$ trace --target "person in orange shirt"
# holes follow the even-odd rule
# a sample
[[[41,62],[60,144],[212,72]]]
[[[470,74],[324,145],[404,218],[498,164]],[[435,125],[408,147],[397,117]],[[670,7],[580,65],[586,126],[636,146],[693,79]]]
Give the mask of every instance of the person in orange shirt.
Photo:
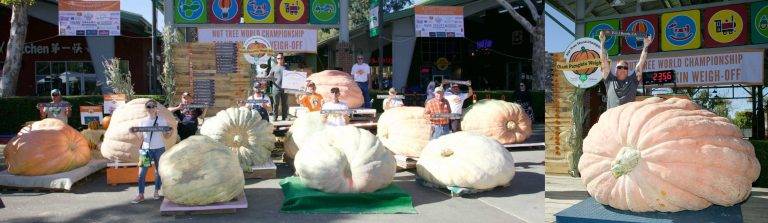
[[[321,94],[316,93],[316,87],[314,83],[310,81],[307,85],[307,89],[310,93],[311,94],[304,95],[300,95],[297,99],[297,103],[298,103],[303,106],[301,107],[306,107],[310,113],[311,112],[320,111],[322,108],[323,102],[323,98]]]
[[[443,135],[451,133],[451,130],[449,124],[449,118],[445,117],[439,117],[439,115],[445,116],[451,114],[451,108],[448,101],[444,96],[444,90],[442,86],[434,88],[435,97],[426,102],[424,115],[430,122],[432,126],[432,134],[431,139],[436,139]],[[438,117],[434,116],[438,115]]]

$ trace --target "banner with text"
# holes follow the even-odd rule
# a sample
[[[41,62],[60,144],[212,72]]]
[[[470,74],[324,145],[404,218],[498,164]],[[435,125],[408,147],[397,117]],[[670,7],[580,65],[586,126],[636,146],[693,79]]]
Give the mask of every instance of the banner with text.
[[[121,35],[120,28],[120,0],[62,0],[58,2],[59,7],[58,22],[60,36],[117,36]]]
[[[740,84],[749,85],[763,85],[763,52],[740,52],[736,53],[713,54],[658,58],[651,58],[647,59],[644,72],[667,70],[675,70],[676,78],[678,87],[706,86]],[[627,60],[629,67],[634,67],[638,60]]]
[[[242,43],[249,38],[253,36],[260,36],[266,38],[270,43],[272,50],[276,52],[292,52],[317,53],[317,30],[311,29],[199,29],[198,34],[198,42],[203,43],[223,43],[227,42],[234,43]]]
[[[457,6],[414,6],[415,18],[415,31],[417,37],[464,37],[464,18],[463,7]]]

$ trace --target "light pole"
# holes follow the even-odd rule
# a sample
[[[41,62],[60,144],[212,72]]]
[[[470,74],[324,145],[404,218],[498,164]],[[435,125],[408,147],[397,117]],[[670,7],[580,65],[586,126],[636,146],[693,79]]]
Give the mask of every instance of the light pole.
[[[156,76],[157,69],[156,60],[156,34],[157,12],[156,7],[157,1],[155,0],[150,0],[152,4],[152,19],[151,42],[151,60],[149,80],[149,91],[154,93],[153,83]]]

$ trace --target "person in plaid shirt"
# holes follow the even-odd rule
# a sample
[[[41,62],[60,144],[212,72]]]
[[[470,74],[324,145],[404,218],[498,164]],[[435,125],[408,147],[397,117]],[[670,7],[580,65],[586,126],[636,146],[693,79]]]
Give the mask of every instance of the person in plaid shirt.
[[[451,113],[451,109],[448,101],[444,97],[444,90],[442,86],[434,88],[435,97],[426,102],[425,109],[425,115],[427,119],[431,121],[432,127],[432,135],[431,139],[436,139],[443,135],[450,133],[449,119],[441,117],[437,118],[432,116],[439,114],[447,115]]]

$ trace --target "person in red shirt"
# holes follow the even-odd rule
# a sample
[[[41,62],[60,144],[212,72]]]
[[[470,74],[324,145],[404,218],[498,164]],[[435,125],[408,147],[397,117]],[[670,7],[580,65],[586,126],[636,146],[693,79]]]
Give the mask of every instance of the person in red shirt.
[[[434,91],[435,93],[435,97],[426,102],[425,109],[425,115],[427,119],[431,121],[432,127],[432,135],[431,139],[436,139],[443,135],[450,133],[449,117],[435,117],[435,115],[450,115],[451,109],[448,101],[444,97],[444,91],[443,87],[436,87]]]

